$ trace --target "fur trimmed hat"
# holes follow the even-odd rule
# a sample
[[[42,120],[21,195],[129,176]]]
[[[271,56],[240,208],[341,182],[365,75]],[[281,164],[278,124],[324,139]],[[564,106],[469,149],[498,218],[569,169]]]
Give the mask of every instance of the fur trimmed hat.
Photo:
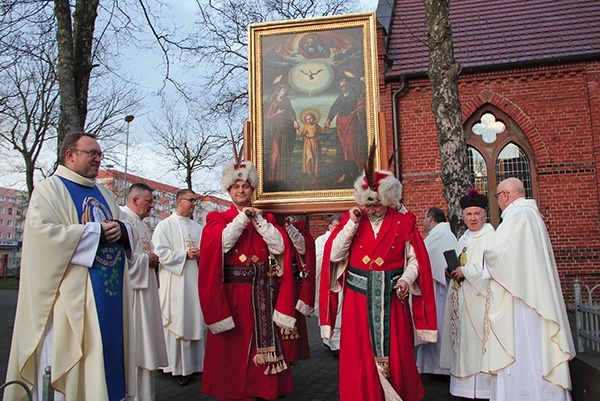
[[[476,188],[472,188],[468,191],[467,195],[463,196],[460,200],[460,205],[463,210],[469,207],[476,206],[486,210],[488,203],[488,198],[484,195],[479,194]]]
[[[354,196],[356,203],[360,205],[371,205],[379,202],[385,206],[391,206],[397,204],[402,197],[402,185],[398,179],[394,176],[392,172],[384,170],[375,170],[373,176],[373,184],[369,186],[365,173],[358,177],[354,184],[355,193]]]
[[[258,174],[255,165],[249,161],[244,161],[238,164],[232,161],[223,166],[222,177],[221,183],[224,190],[228,191],[231,186],[234,185],[237,180],[247,181],[251,185],[254,190],[258,185]]]

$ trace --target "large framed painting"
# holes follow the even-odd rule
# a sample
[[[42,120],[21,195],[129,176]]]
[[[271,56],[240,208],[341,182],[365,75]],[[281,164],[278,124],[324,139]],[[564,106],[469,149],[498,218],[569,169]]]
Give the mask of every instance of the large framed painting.
[[[253,204],[268,211],[291,214],[341,211],[353,205],[354,183],[363,169],[363,162],[372,146],[377,148],[375,163],[379,169],[385,150],[385,135],[380,135],[376,29],[375,13],[362,13],[340,16],[255,24],[249,27],[249,92],[250,116],[245,128],[245,156],[256,164],[259,175],[259,188],[255,188]]]

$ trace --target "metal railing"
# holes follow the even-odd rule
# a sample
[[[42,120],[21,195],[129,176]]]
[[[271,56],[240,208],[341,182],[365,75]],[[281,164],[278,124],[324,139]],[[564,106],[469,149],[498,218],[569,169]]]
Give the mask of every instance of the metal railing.
[[[588,285],[582,285],[577,277],[574,281],[574,292],[576,308],[576,316],[577,352],[585,352],[589,350],[600,352],[600,303],[593,301],[594,297],[594,291],[598,288],[600,288],[600,284],[594,286],[590,288]],[[587,295],[584,299],[582,293],[584,289]]]
[[[44,372],[42,379],[42,401],[54,401],[54,391],[51,386],[51,367],[47,366],[44,370],[45,374]],[[0,386],[0,390],[4,389],[10,385],[18,385],[22,387],[26,393],[27,397],[27,400],[32,401],[32,396],[31,392],[26,384],[18,380],[14,380],[5,383]]]

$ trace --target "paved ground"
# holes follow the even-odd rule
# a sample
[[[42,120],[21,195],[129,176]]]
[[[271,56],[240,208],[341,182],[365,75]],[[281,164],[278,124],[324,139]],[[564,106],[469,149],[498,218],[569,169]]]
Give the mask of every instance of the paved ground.
[[[310,318],[309,325],[311,352],[311,360],[301,361],[292,366],[295,389],[281,400],[286,401],[338,401],[338,361],[320,341],[316,318]],[[157,373],[157,401],[210,400],[216,400],[216,398],[201,394],[201,375],[193,376],[189,384],[184,387],[179,386],[174,378],[162,373]],[[15,310],[17,294],[17,290],[0,290],[0,383],[4,382],[5,375]],[[451,396],[448,392],[448,383],[434,380],[429,375],[423,375],[422,377],[426,392],[425,401],[449,401],[462,399]]]

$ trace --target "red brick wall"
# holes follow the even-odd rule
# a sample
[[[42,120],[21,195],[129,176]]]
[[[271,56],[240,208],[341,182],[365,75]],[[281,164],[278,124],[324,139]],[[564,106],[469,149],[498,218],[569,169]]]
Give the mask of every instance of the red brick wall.
[[[463,74],[458,82],[464,121],[483,104],[490,103],[509,115],[523,131],[533,149],[532,171],[537,177],[537,201],[546,223],[553,243],[559,271],[563,279],[563,286],[572,287],[573,275],[588,276],[598,274],[598,261],[600,254],[599,202],[597,156],[600,144],[600,63],[584,62],[546,67],[533,67],[475,74]],[[434,122],[431,106],[431,93],[427,79],[410,79],[399,99],[399,119],[401,151],[401,175],[404,188],[404,202],[419,218],[429,206],[437,205],[446,210],[440,177],[440,163]],[[392,96],[402,83],[388,81],[380,94],[382,110],[391,117]],[[388,117],[387,130],[392,131],[392,123]],[[391,153],[391,143],[387,144]]]

